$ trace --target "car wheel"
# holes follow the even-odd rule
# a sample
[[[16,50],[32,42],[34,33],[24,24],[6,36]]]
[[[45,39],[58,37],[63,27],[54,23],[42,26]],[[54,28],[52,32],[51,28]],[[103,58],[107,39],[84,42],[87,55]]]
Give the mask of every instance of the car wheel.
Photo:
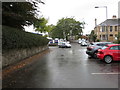
[[[111,56],[105,56],[104,59],[104,61],[108,64],[112,62],[113,60]]]

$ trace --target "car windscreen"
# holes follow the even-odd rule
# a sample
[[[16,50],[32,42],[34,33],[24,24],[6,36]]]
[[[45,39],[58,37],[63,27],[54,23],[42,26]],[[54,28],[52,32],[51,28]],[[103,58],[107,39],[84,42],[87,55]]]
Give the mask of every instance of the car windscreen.
[[[109,44],[114,44],[112,43],[99,43],[95,45],[100,46],[105,46]]]
[[[102,48],[103,50],[109,47],[107,46],[103,46]]]

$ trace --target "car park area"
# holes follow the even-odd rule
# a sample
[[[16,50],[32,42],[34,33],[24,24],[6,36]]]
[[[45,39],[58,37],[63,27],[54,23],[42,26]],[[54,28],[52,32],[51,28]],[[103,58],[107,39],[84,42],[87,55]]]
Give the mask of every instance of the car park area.
[[[3,87],[7,87],[9,88],[14,86],[15,88],[18,87],[40,88],[118,88],[118,79],[120,72],[120,68],[119,70],[120,64],[120,62],[115,62],[108,64],[107,64],[101,60],[90,57],[86,54],[86,46],[84,47],[81,46],[77,43],[71,43],[72,47],[67,49],[65,48],[60,48],[57,46],[50,46],[49,49],[49,53],[48,53],[43,56],[37,57],[38,61],[37,59],[32,66],[28,66],[27,68],[23,68],[22,70],[19,70],[14,73],[13,73],[8,77],[3,79]]]

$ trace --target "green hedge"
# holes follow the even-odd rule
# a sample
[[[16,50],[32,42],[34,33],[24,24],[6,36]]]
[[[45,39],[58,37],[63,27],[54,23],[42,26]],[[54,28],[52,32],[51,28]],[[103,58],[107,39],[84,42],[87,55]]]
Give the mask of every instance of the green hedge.
[[[120,40],[117,40],[112,43],[120,44]]]
[[[2,48],[3,50],[14,49],[29,48],[41,46],[47,45],[48,43],[48,39],[46,39],[46,38],[41,36],[37,34],[29,33],[31,32],[26,32],[22,30],[17,30],[19,29],[12,28],[5,26],[3,26],[2,29]]]

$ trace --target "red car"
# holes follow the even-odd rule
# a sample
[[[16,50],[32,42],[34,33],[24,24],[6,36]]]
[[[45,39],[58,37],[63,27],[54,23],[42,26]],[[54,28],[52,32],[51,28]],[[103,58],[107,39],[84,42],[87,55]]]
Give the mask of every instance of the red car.
[[[113,61],[120,61],[120,44],[109,44],[103,47],[103,48],[98,50],[97,57],[102,60],[103,60],[107,63],[111,63]]]

